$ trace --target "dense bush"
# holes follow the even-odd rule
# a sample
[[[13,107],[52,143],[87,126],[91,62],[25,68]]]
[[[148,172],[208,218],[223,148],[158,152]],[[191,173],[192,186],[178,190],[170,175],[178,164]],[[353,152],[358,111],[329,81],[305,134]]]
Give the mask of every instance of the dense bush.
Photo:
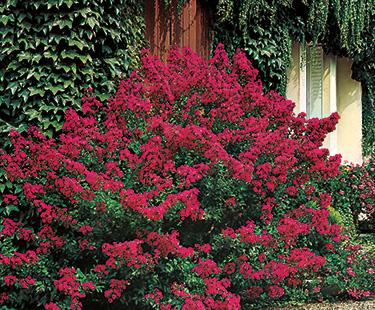
[[[257,72],[239,50],[230,65],[223,48],[219,46],[212,60],[204,61],[187,49],[180,54],[177,50],[172,50],[165,65],[156,58],[144,54],[142,69],[120,84],[117,94],[105,106],[94,97],[83,97],[82,115],[71,109],[67,111],[62,134],[55,139],[45,138],[37,128],[30,128],[27,138],[16,132],[11,133],[13,153],[2,153],[0,160],[15,191],[2,198],[7,207],[2,210],[0,273],[2,279],[0,301],[6,309],[26,309],[42,307],[46,309],[99,309],[110,308],[149,309],[233,309],[259,307],[295,300],[312,300],[334,295],[349,295],[355,298],[367,297],[373,289],[373,259],[348,243],[339,225],[331,222],[328,208],[331,202],[330,195],[312,185],[317,181],[336,177],[340,161],[340,155],[330,156],[327,150],[320,148],[325,135],[334,129],[338,119],[337,113],[323,119],[306,119],[304,114],[293,115],[294,103],[273,92],[263,95],[261,82],[256,80]]]
[[[353,233],[374,231],[375,227],[375,162],[371,160],[360,165],[346,164],[341,166],[337,176],[326,181],[320,182],[316,187],[327,190],[331,193],[332,199],[331,214],[341,224],[347,227],[349,232]]]

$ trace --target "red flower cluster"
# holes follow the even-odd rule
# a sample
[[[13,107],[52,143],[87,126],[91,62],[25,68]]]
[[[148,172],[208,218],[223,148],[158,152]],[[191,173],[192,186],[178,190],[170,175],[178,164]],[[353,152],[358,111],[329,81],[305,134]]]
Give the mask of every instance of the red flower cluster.
[[[104,294],[104,296],[108,299],[109,303],[111,303],[116,299],[121,297],[122,293],[126,288],[129,283],[127,280],[110,279],[110,289],[105,291]]]
[[[61,277],[59,280],[55,280],[54,283],[56,290],[62,292],[66,295],[71,299],[71,306],[70,304],[71,309],[75,309],[79,310],[83,308],[80,299],[86,296],[85,294],[81,292],[81,285],[77,278],[75,268],[64,267],[66,268],[61,268],[59,272]]]

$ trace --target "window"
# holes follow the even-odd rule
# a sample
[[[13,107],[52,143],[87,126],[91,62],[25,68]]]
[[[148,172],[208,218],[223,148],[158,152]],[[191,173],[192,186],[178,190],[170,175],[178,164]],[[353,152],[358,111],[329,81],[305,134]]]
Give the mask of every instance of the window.
[[[305,46],[297,42],[292,45],[292,53],[291,62],[288,71],[288,80],[286,92],[287,98],[295,102],[295,113],[305,112],[308,118],[319,117],[326,117],[336,111],[340,113],[340,120],[335,131],[329,134],[323,143],[323,147],[328,148],[332,154],[341,153],[345,160],[358,163],[362,162],[361,147],[362,106],[361,99],[361,84],[351,78],[352,73],[351,69],[352,63],[350,59],[343,57],[337,57],[333,55],[324,53],[323,49],[319,46],[315,47]]]
[[[299,81],[299,112],[305,112],[308,118],[318,117],[319,118],[325,117],[337,111],[337,96],[336,73],[336,63],[337,61],[335,56],[329,56],[324,54],[322,47],[319,46],[315,47],[301,45],[299,53],[300,58],[299,61],[300,66]],[[330,148],[331,152],[336,152],[337,148],[337,142],[336,133],[332,133],[327,146]]]
[[[330,113],[334,112],[337,109],[331,110],[333,106],[326,110],[325,106],[323,90],[323,77],[325,69],[324,65],[327,60],[322,48],[318,46],[316,47],[307,47],[301,46],[300,51],[300,110],[305,112],[309,118],[316,117],[320,118],[326,116],[324,112],[325,110]],[[336,69],[330,67],[328,70],[331,76],[331,71]],[[328,94],[332,94],[330,89]],[[328,62],[332,62],[330,58]],[[334,93],[335,89],[331,89]],[[335,81],[331,82],[335,84]]]
[[[306,101],[306,112],[309,118],[316,117],[322,118],[323,114],[323,55],[323,51],[321,47],[312,48],[308,47],[306,50],[306,90],[307,94]]]

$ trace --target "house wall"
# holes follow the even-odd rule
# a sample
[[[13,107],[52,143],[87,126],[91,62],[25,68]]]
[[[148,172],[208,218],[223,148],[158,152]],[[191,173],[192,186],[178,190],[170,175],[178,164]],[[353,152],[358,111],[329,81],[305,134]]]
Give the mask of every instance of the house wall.
[[[362,136],[362,124],[361,83],[351,79],[351,68],[352,62],[345,58],[338,58],[337,65],[337,84],[339,89],[337,98],[338,102],[338,111],[341,117],[338,127],[338,152],[343,154],[343,158],[351,162],[360,163],[362,160],[361,144]]]
[[[167,52],[172,46],[189,47],[203,57],[208,58],[211,50],[210,17],[209,12],[201,5],[200,1],[194,0],[189,0],[184,6],[180,14],[177,10],[177,0],[172,0],[170,7],[167,10],[163,4],[163,0],[145,0],[146,37],[154,54],[164,58]]]
[[[330,149],[331,153],[340,153],[344,160],[355,163],[362,163],[362,149],[361,145],[362,133],[362,115],[361,92],[361,84],[351,78],[351,62],[349,59],[330,55],[324,55],[322,83],[323,89],[323,116],[326,117],[336,110],[341,117],[339,123],[335,132],[329,134],[325,140],[323,146]],[[301,87],[303,73],[301,63],[301,52],[299,44],[294,44],[292,48],[292,56],[290,66],[288,72],[288,81],[286,93],[286,97],[292,100],[296,103],[295,112],[298,113],[304,110],[304,106],[301,103],[301,98],[306,95]],[[336,101],[336,106],[333,102]]]

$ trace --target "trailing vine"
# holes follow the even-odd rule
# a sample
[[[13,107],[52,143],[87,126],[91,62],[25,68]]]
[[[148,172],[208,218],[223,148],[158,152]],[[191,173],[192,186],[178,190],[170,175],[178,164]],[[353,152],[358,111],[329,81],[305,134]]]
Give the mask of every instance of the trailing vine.
[[[265,90],[275,89],[285,94],[287,79],[286,72],[290,61],[292,41],[320,43],[326,52],[352,58],[354,62],[353,68],[353,77],[362,82],[363,94],[363,152],[365,156],[374,155],[375,131],[374,76],[375,60],[373,44],[374,36],[374,0],[291,0],[218,0],[215,9],[214,43],[223,42],[229,53],[233,53],[237,47],[242,47],[248,54],[259,71],[260,76],[264,83]]]

